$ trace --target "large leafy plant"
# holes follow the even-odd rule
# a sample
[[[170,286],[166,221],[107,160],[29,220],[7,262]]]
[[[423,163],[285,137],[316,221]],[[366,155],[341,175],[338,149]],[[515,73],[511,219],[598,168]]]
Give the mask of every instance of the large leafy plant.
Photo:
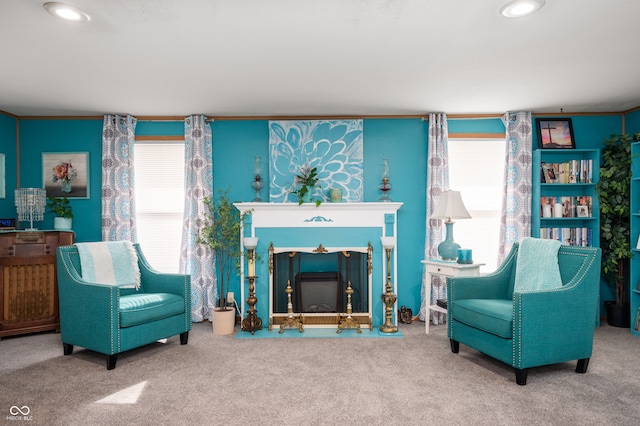
[[[232,272],[239,271],[241,255],[240,241],[241,223],[249,212],[241,214],[229,200],[229,187],[224,191],[218,190],[219,196],[217,202],[207,196],[203,201],[207,211],[203,225],[200,229],[196,242],[204,245],[215,251],[217,268],[219,272],[219,301],[218,305],[221,310],[227,310],[225,299],[226,294],[225,290],[231,279]]]
[[[622,306],[626,303],[627,261],[633,256],[630,243],[630,193],[631,171],[631,136],[626,135],[612,135],[604,140],[602,152],[602,163],[600,169],[600,179],[596,188],[599,196],[600,206],[602,262],[602,275],[604,280],[615,289],[616,299],[616,305]]]

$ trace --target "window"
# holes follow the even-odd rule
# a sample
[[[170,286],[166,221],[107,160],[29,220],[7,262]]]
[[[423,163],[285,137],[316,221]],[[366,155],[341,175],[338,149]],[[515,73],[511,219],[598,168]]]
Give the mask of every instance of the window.
[[[184,202],[184,142],[148,141],[144,140],[135,142],[135,182],[138,241],[146,258],[153,267],[162,272],[178,272],[179,264]]]
[[[472,140],[450,139],[448,144],[450,189],[460,191],[464,203],[473,219],[457,220],[454,226],[454,240],[464,248],[472,249],[474,263],[485,263],[481,270],[490,271],[497,269],[497,262],[500,228],[500,219],[502,200],[505,148],[505,140]]]

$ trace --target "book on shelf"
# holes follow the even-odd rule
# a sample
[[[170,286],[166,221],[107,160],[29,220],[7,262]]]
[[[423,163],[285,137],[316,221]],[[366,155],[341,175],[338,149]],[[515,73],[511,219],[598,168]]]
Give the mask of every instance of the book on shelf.
[[[581,160],[571,160],[567,162],[559,163],[549,163],[545,162],[541,163],[541,183],[557,183],[561,184],[580,183],[593,183],[593,159],[583,159]]]
[[[557,219],[561,217],[554,214],[554,206],[559,202],[562,206],[562,218],[592,217],[592,196],[563,196],[561,197],[541,197],[540,202],[540,217],[547,218],[553,217]],[[546,210],[544,206],[548,206]]]
[[[447,309],[447,299],[437,299],[436,302],[437,306],[441,307],[445,309]]]
[[[573,246],[591,247],[593,244],[593,230],[590,228],[582,227],[580,228],[540,228],[540,239],[551,239],[560,241],[562,245]]]

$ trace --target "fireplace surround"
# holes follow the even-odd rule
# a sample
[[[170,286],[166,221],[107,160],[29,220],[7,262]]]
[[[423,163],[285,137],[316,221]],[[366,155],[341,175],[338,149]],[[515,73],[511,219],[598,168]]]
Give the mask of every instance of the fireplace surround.
[[[265,324],[278,325],[288,314],[283,311],[283,276],[291,284],[296,315],[301,313],[305,328],[314,327],[330,328],[336,326],[346,308],[345,295],[347,280],[357,291],[353,291],[354,307],[359,303],[353,314],[359,323],[371,328],[381,326],[384,321],[384,304],[381,299],[385,285],[387,273],[386,255],[381,244],[381,236],[397,236],[397,215],[402,203],[387,202],[369,203],[324,203],[317,207],[311,203],[307,204],[250,202],[234,204],[242,212],[251,212],[245,219],[241,232],[243,237],[257,237],[259,241],[256,251],[261,259],[256,265],[255,293],[257,314]],[[336,295],[336,309],[343,312],[300,312],[300,286],[296,284],[296,274],[318,274],[328,272],[336,274],[333,293],[339,289],[340,304]],[[276,261],[276,256],[306,256],[314,260],[300,263],[311,265],[290,269],[284,272],[275,270],[287,261]],[[244,259],[241,266],[241,308],[244,317],[248,308],[246,301],[248,291]],[[390,265],[392,281],[397,295],[396,264],[397,254],[402,245],[400,240],[393,253]],[[333,259],[338,258],[343,266],[350,254],[355,254],[349,271],[360,269],[364,271],[361,275],[349,272],[342,266],[332,266]],[[397,324],[397,319],[394,314],[393,322]]]

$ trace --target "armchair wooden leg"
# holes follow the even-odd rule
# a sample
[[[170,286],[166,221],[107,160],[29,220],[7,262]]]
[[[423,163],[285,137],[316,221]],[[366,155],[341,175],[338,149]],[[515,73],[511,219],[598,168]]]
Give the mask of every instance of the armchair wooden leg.
[[[459,351],[459,342],[452,339],[450,339],[450,340],[451,351],[454,353],[458,353]]]
[[[114,354],[112,355],[108,355],[107,358],[107,370],[111,370],[115,368],[116,367],[117,355],[118,354]]]
[[[526,385],[527,379],[528,369],[517,369],[516,367],[515,371],[516,379],[517,384],[522,386]]]
[[[180,336],[180,341],[181,345],[186,345],[188,341],[188,337],[189,333],[187,330],[187,332],[181,333]]]
[[[74,346],[70,344],[63,343],[63,351],[64,355],[71,355],[73,351]]]
[[[588,366],[590,358],[584,358],[586,359],[582,359],[578,360],[576,370],[574,370],[578,373],[586,373],[587,371]]]

